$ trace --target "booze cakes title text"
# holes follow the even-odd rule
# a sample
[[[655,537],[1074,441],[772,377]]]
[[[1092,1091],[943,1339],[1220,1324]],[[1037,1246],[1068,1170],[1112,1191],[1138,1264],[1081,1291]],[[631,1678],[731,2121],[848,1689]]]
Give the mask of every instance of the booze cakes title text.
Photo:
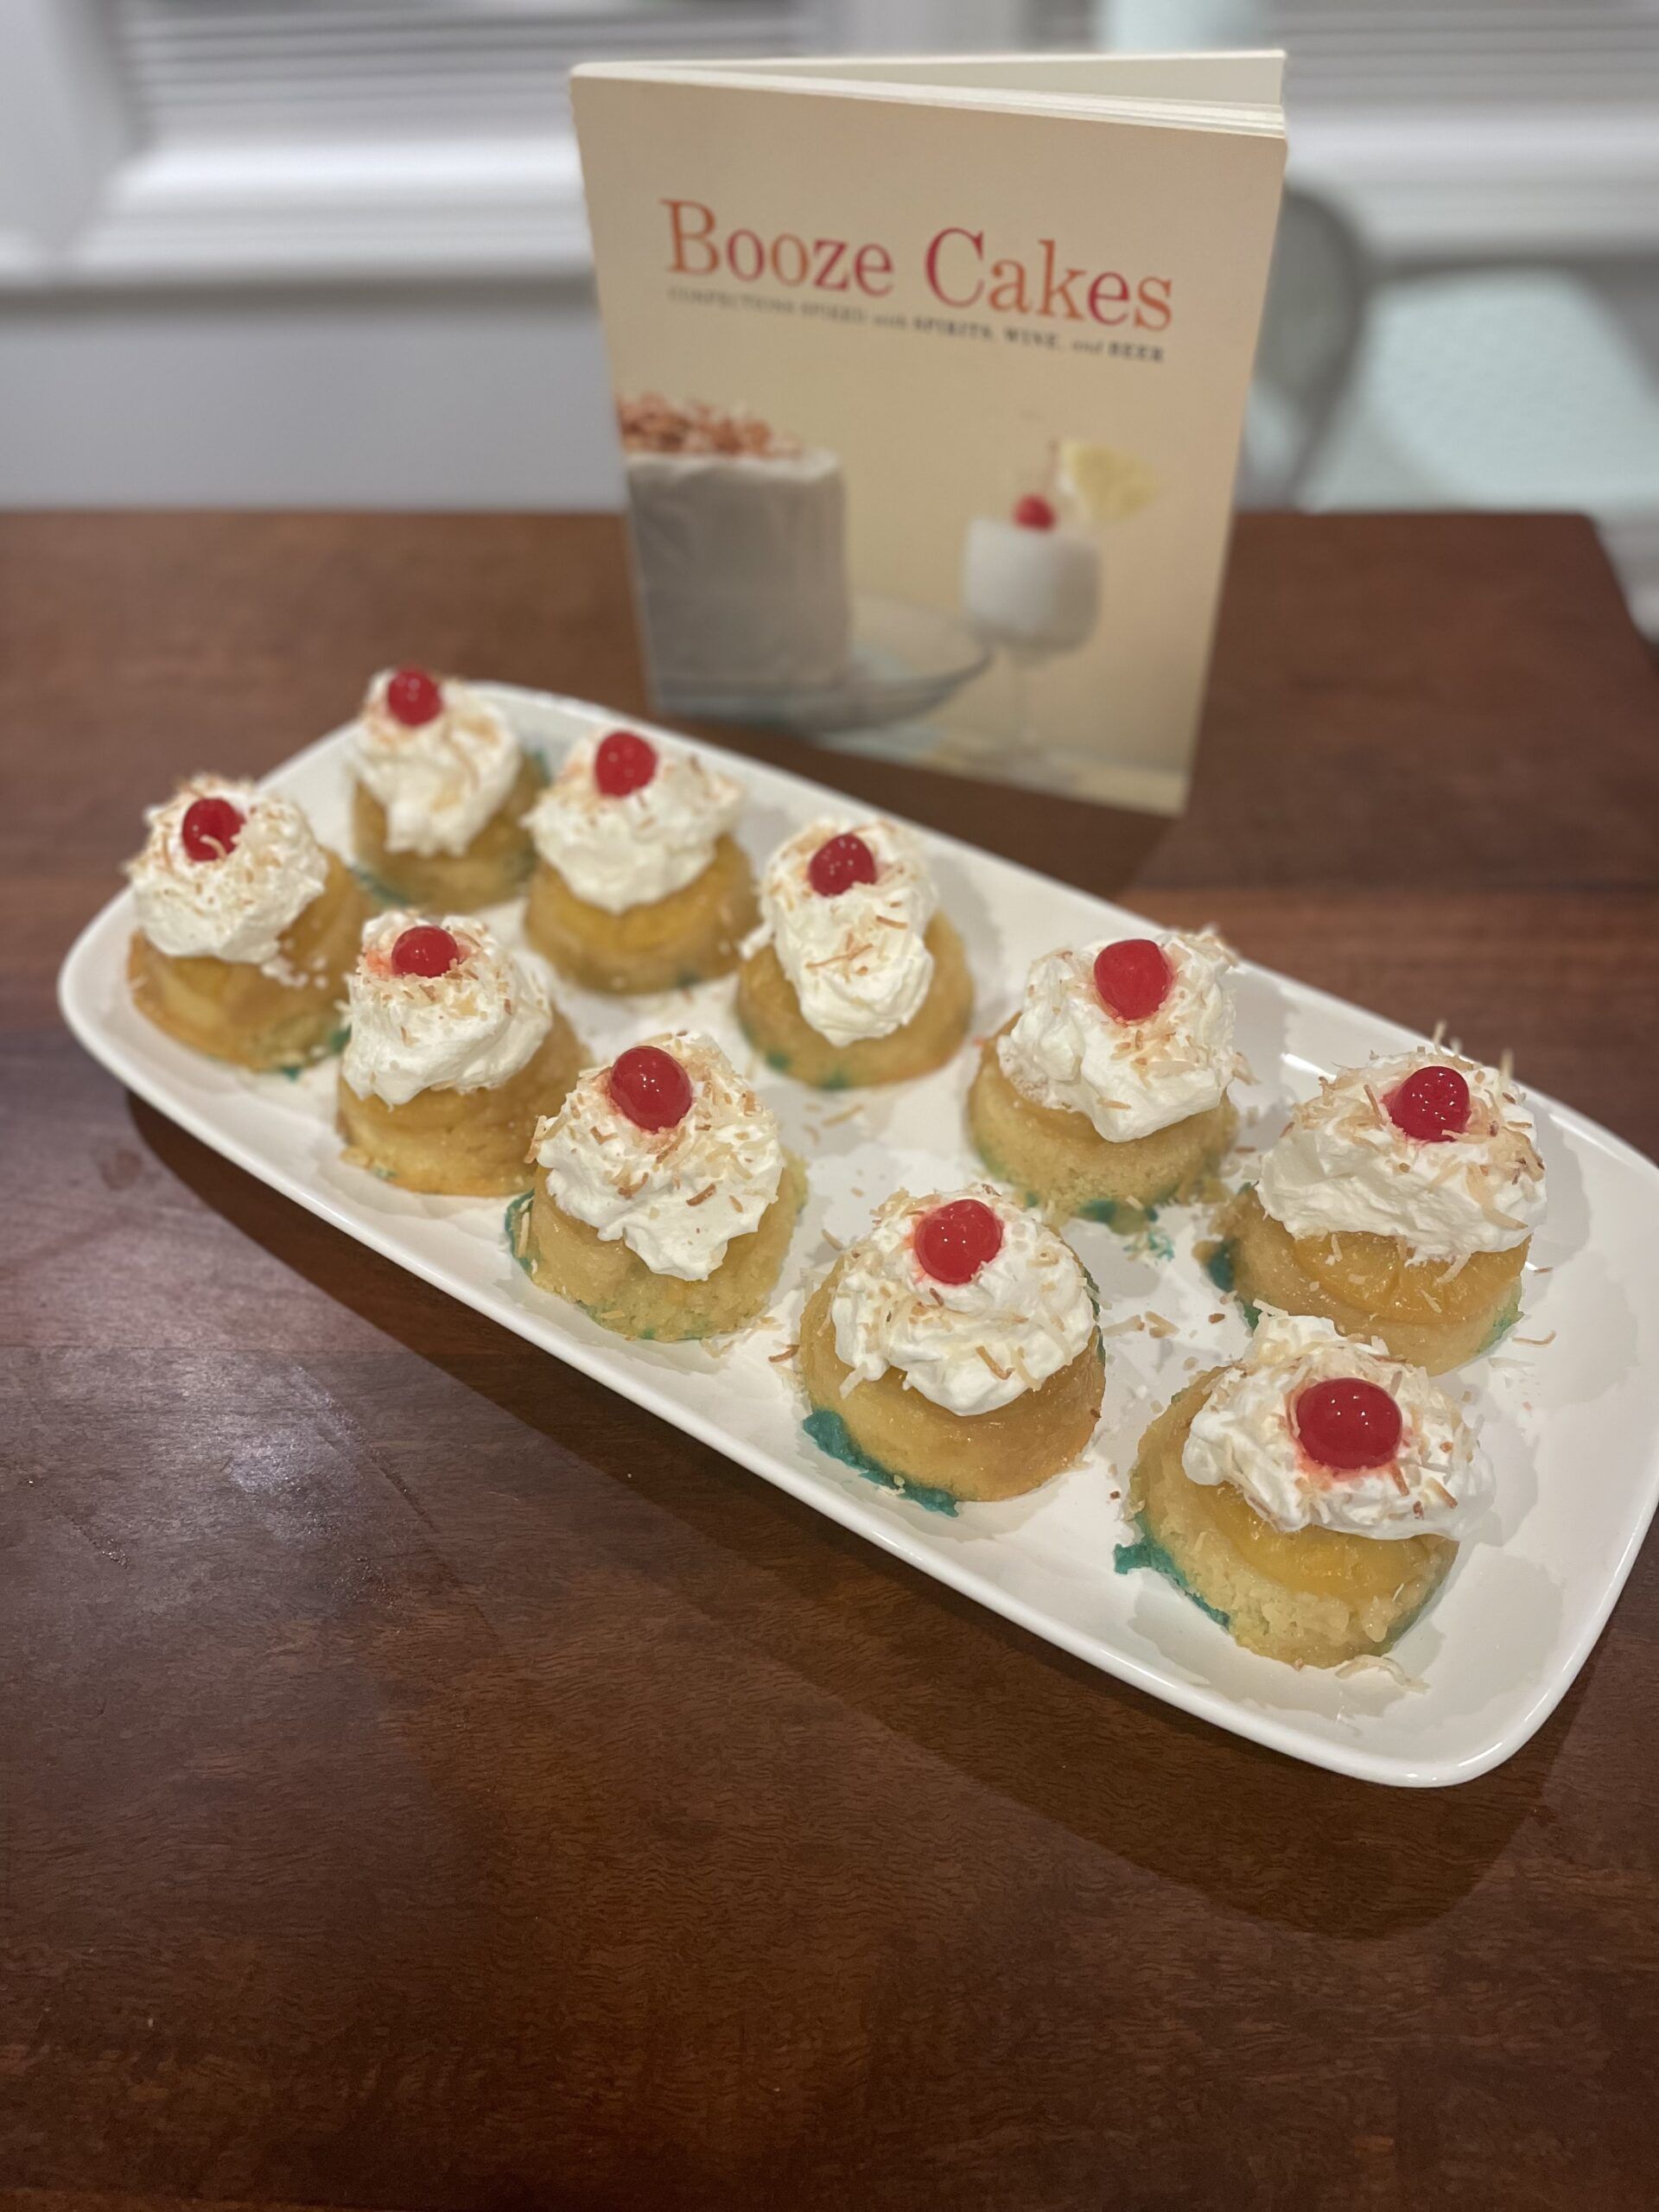
[[[918,257],[922,280],[945,308],[1152,331],[1166,331],[1173,321],[1171,277],[1149,274],[1132,278],[1119,270],[1068,265],[1051,237],[1036,239],[1033,251],[1012,252],[984,229],[970,225],[944,226],[924,243]],[[882,301],[894,289],[897,263],[885,244],[781,232],[769,237],[752,227],[723,228],[712,207],[696,200],[664,199],[670,252],[668,272],[677,276],[728,276],[747,285],[768,278],[788,289]]]

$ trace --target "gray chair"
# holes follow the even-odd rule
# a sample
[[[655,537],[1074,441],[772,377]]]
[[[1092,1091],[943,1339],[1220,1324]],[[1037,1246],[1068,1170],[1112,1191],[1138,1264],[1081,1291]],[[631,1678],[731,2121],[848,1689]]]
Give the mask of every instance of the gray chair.
[[[1367,257],[1353,227],[1332,204],[1300,188],[1287,189],[1269,278],[1246,423],[1238,488],[1239,504],[1249,506],[1296,505],[1350,384],[1363,329],[1373,279]]]

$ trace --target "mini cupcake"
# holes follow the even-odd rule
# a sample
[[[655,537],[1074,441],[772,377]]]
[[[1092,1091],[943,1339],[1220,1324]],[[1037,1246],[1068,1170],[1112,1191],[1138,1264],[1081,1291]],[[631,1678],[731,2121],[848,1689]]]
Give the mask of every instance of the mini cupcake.
[[[867,1235],[842,1254],[808,1302],[801,1323],[798,1367],[813,1408],[806,1429],[823,1448],[882,1481],[952,1501],[1002,1500],[1035,1488],[1075,1460],[1091,1438],[1103,1399],[1103,1364],[1091,1281],[1069,1244],[1036,1217],[986,1184],[954,1195],[913,1198],[900,1191],[879,1210]]]
[[[745,946],[736,1007],[746,1033],[773,1068],[809,1084],[830,1089],[889,1084],[925,1074],[950,1059],[963,1041],[971,1011],[972,987],[962,943],[950,920],[938,911],[938,895],[916,835],[897,823],[875,817],[843,829],[830,820],[817,822],[780,846],[765,873],[760,893],[762,928]]]
[[[329,1050],[339,1036],[344,978],[355,956],[368,904],[346,865],[318,843],[302,814],[291,802],[248,784],[202,776],[184,785],[169,802],[149,811],[147,844],[128,869],[139,924],[130,946],[128,972],[135,1003],[149,1020],[180,1041],[211,1056],[257,1070],[296,1068]]]
[[[524,818],[540,785],[539,773],[503,715],[466,683],[413,667],[384,671],[373,677],[353,734],[352,749],[356,777],[353,802],[353,834],[357,859],[375,881],[397,899],[426,909],[473,910],[511,899],[521,889],[532,857]]]
[[[531,1182],[527,1154],[539,1119],[562,1103],[582,1064],[582,1046],[534,975],[501,946],[481,920],[461,915],[429,924],[410,911],[375,917],[364,931],[360,957],[348,982],[351,1028],[338,1084],[337,1123],[349,1160],[410,1190],[483,1197],[523,1191]]]
[[[623,1052],[613,1065],[584,1071],[556,1116],[543,1121],[536,1134],[534,1197],[512,1224],[515,1253],[540,1287],[577,1303],[604,1326],[636,1339],[679,1340],[726,1333],[755,1319],[773,1293],[806,1189],[804,1167],[783,1146],[776,1120],[708,1036],[668,1032]]]
[[[1338,1073],[1294,1111],[1287,1131],[1262,1158],[1258,1180],[1228,1208],[1211,1270],[1250,1307],[1268,1306],[1325,1318],[1348,1336],[1380,1338],[1392,1354],[1439,1374],[1486,1351],[1516,1319],[1531,1230],[1544,1209],[1544,1173],[1530,1116],[1516,1089],[1503,1074],[1453,1053],[1420,1050]]]
[[[689,985],[729,973],[757,917],[752,870],[731,834],[741,809],[744,791],[735,779],[708,766],[695,752],[620,729],[578,742],[531,813],[529,824],[538,857],[531,880],[526,920],[528,939],[563,973],[586,988],[612,994],[646,993]]]
[[[968,1103],[971,1133],[987,1166],[1056,1219],[1078,1214],[1105,1220],[1132,1218],[1160,1204],[1190,1196],[1230,1143],[1236,1120],[1226,1089],[1241,1065],[1235,1050],[1230,950],[1213,935],[1173,935],[1159,943],[1146,938],[1111,939],[1047,955],[1033,964],[1020,1010],[984,1046]]]
[[[1146,1565],[1167,1574],[1247,1649],[1298,1665],[1332,1666],[1389,1649],[1429,1600],[1452,1566],[1459,1538],[1489,1501],[1492,1485],[1487,1465],[1458,1408],[1418,1369],[1390,1357],[1382,1344],[1350,1342],[1323,1319],[1264,1314],[1245,1359],[1197,1378],[1146,1431],[1127,1495],[1141,1541],[1118,1551],[1118,1571]]]

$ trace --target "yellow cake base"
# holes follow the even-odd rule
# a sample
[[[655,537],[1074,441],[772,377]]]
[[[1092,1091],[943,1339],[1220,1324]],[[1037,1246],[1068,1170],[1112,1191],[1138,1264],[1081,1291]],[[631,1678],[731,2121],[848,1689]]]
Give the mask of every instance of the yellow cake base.
[[[1511,1325],[1518,1311],[1521,1278],[1530,1240],[1503,1253],[1473,1255],[1455,1274],[1446,1262],[1413,1262],[1409,1247],[1398,1240],[1355,1232],[1296,1239],[1265,1212],[1253,1188],[1241,1192],[1218,1223],[1234,1291],[1249,1306],[1325,1319],[1350,1338],[1380,1340],[1394,1356],[1437,1375],[1478,1357]]]
[[[998,1059],[997,1044],[1013,1021],[984,1044],[969,1099],[969,1133],[994,1178],[1015,1186],[1028,1205],[1041,1207],[1052,1220],[1079,1215],[1109,1222],[1190,1198],[1226,1152],[1236,1128],[1236,1113],[1228,1100],[1141,1139],[1116,1143],[1103,1138],[1085,1115],[1034,1103],[1013,1085]]]
[[[773,1069],[809,1085],[827,1089],[873,1086],[909,1080],[941,1066],[956,1053],[966,1033],[972,1008],[972,983],[960,937],[945,916],[935,915],[924,940],[934,958],[934,971],[926,998],[912,1020],[889,1035],[837,1046],[808,1025],[798,996],[770,943],[746,959],[739,975],[736,1010],[745,1033]]]
[[[346,1082],[343,1067],[338,1082],[336,1124],[346,1145],[346,1160],[408,1190],[436,1194],[480,1196],[508,1195],[529,1188],[533,1177],[528,1157],[538,1116],[555,1114],[585,1061],[582,1046],[564,1017],[556,1010],[549,1032],[536,1052],[515,1075],[496,1086],[462,1091],[448,1087],[428,1089],[402,1105],[391,1106],[373,1094],[361,1097]]]
[[[1210,1486],[1192,1483],[1182,1467],[1182,1452],[1193,1421],[1224,1369],[1198,1377],[1147,1430],[1126,1497],[1143,1541],[1119,1552],[1118,1567],[1154,1566],[1185,1590],[1246,1649],[1288,1663],[1327,1668],[1385,1651],[1434,1595],[1459,1548],[1452,1539],[1432,1534],[1396,1541],[1362,1538],[1315,1527],[1286,1535],[1262,1518],[1229,1484]]]
[[[279,939],[280,957],[299,982],[280,982],[253,964],[208,957],[174,957],[161,951],[140,931],[130,942],[128,972],[135,1003],[149,1020],[179,1041],[207,1055],[258,1071],[296,1068],[331,1050],[342,1031],[345,980],[357,957],[370,905],[347,868],[330,851],[325,886]]]
[[[524,817],[542,788],[537,764],[526,756],[503,804],[461,853],[429,855],[389,849],[385,842],[386,815],[381,803],[362,783],[355,785],[353,797],[353,841],[358,862],[396,902],[428,912],[466,913],[514,898],[522,890],[533,855]]]
[[[842,1392],[851,1373],[836,1351],[831,1310],[841,1262],[807,1301],[801,1323],[798,1357],[800,1376],[817,1413],[837,1417],[858,1456],[873,1464],[872,1471],[965,1502],[1001,1501],[1033,1490],[1071,1465],[1087,1446],[1098,1418],[1103,1388],[1103,1358],[1097,1333],[1075,1361],[1007,1406],[976,1415],[957,1415],[907,1387],[895,1369]]]
[[[734,839],[722,836],[707,868],[690,884],[664,898],[616,914],[577,897],[557,869],[538,859],[532,874],[525,918],[526,938],[563,975],[586,988],[615,995],[642,994],[690,985],[728,974],[737,965],[739,944],[758,923],[759,912],[750,863]]]
[[[805,1171],[798,1158],[787,1154],[778,1193],[753,1233],[732,1240],[722,1262],[705,1281],[693,1282],[656,1274],[620,1238],[602,1242],[595,1230],[563,1211],[548,1192],[544,1176],[537,1175],[532,1200],[514,1222],[515,1253],[538,1287],[582,1306],[599,1324],[630,1338],[676,1341],[721,1335],[743,1326],[764,1311],[775,1288],[806,1192]]]

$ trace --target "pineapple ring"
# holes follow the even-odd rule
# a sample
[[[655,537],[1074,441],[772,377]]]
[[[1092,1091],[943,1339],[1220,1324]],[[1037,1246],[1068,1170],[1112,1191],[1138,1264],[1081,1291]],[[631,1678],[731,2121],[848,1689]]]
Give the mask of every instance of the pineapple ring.
[[[1529,1243],[1499,1254],[1476,1255],[1454,1275],[1442,1263],[1408,1264],[1395,1240],[1349,1235],[1296,1240],[1264,1211],[1254,1188],[1243,1191],[1224,1213],[1219,1227],[1230,1255],[1233,1288],[1246,1304],[1326,1319],[1346,1336],[1380,1339],[1393,1355],[1437,1375],[1477,1357],[1516,1315]],[[1382,1247],[1386,1256],[1379,1262],[1371,1248]]]

